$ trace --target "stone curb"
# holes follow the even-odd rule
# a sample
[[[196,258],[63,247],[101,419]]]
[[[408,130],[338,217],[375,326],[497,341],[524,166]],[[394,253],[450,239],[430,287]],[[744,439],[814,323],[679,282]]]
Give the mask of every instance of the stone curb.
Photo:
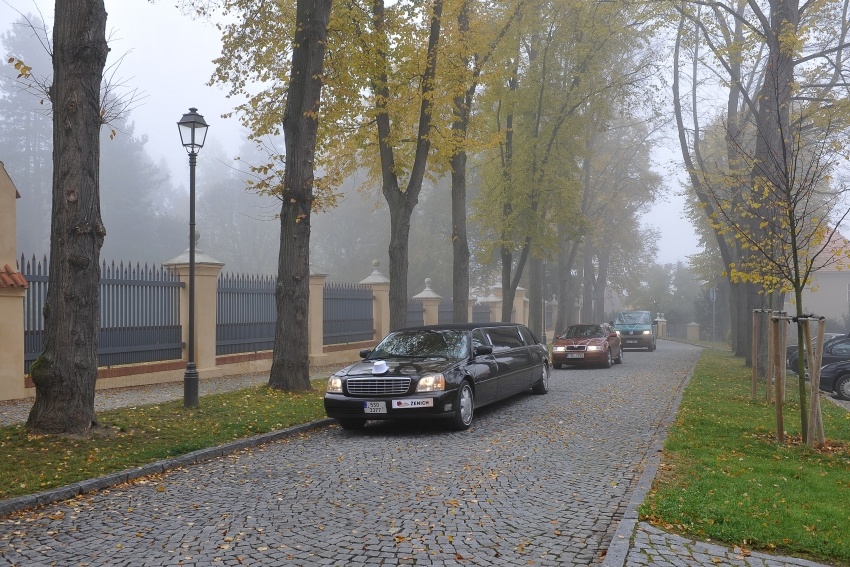
[[[125,483],[129,481],[160,473],[177,468],[207,461],[245,449],[254,447],[326,427],[336,422],[327,418],[288,428],[233,441],[222,445],[201,449],[182,455],[92,479],[85,480],[61,487],[29,495],[0,500],[0,518],[22,511],[73,498],[79,495],[91,493]]]
[[[631,544],[632,536],[639,520],[638,509],[645,499],[650,490],[660,464],[663,447],[670,426],[674,421],[685,390],[696,366],[694,366],[680,388],[670,408],[658,427],[654,442],[649,449],[642,474],[640,478],[609,546],[602,567],[625,567]]]

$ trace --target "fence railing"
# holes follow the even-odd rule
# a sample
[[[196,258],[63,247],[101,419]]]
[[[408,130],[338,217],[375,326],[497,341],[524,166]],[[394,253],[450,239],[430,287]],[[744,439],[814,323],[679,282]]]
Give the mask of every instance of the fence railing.
[[[184,285],[176,274],[166,268],[102,262],[100,287],[100,328],[98,343],[99,367],[182,359],[179,289]],[[218,279],[216,294],[216,356],[272,350],[274,343],[276,317],[275,276],[231,274],[221,274]],[[323,290],[323,338],[326,345],[374,340],[375,336],[373,316],[373,295],[370,287],[350,284],[326,283]],[[44,335],[43,309],[46,304],[49,265],[47,258],[26,260],[21,256],[19,269],[30,284],[24,299],[24,372],[29,373],[31,365],[43,349]],[[421,325],[421,302],[419,313]]]
[[[181,295],[185,286],[176,270],[165,266],[155,267],[103,261],[99,286],[100,314],[98,353],[100,367],[163,361],[181,360],[183,356],[183,330],[181,326]],[[272,276],[231,274],[219,274],[215,289],[216,313],[215,330],[215,356],[273,350],[277,315],[275,298],[276,278]],[[322,289],[322,346],[355,343],[380,339],[373,316],[376,299],[370,286],[357,284],[325,283]],[[19,269],[29,283],[24,300],[24,372],[29,373],[32,364],[42,351],[45,331],[42,313],[46,304],[49,264],[46,256],[39,261],[34,256],[27,262],[22,254]],[[406,322],[408,326],[418,326],[424,323],[427,306],[418,298],[408,301]],[[490,322],[490,307],[476,303],[472,308],[472,323]],[[443,300],[436,312],[438,323],[452,322],[452,300]]]
[[[373,309],[374,297],[371,288],[361,285],[337,283],[326,283],[323,290],[323,341],[325,345],[339,344],[373,340],[375,333],[373,315]]]
[[[407,306],[407,311],[406,326],[412,327],[413,326],[421,326],[424,322],[424,305],[422,301],[418,299],[409,299]]]
[[[179,291],[182,284],[175,275],[161,267],[108,263],[104,261],[101,266],[101,277],[99,286],[100,302],[100,326],[98,338],[98,350],[99,366],[105,367],[118,365],[182,359]],[[45,331],[42,313],[46,304],[49,260],[45,257],[38,261],[34,256],[28,262],[22,254],[19,269],[30,284],[24,299],[24,372],[28,373],[32,364],[42,351]]]
[[[230,274],[224,273],[219,276],[216,297],[217,304],[216,323],[216,355],[222,355],[271,350],[274,344],[276,313],[277,312],[274,294],[276,280],[273,276]]]

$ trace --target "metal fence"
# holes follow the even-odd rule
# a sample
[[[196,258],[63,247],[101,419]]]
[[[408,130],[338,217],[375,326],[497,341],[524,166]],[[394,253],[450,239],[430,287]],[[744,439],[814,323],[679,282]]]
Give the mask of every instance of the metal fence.
[[[108,263],[104,261],[101,266],[101,277],[99,286],[100,302],[100,328],[98,336],[98,364],[102,367],[117,365],[182,359],[182,345],[180,321],[179,288],[183,285],[176,275],[161,267]],[[19,269],[29,283],[24,302],[24,372],[29,373],[32,363],[42,351],[45,331],[42,313],[46,303],[48,276],[48,261],[45,255],[39,262],[34,255],[29,262],[21,255]]]
[[[272,350],[274,342],[276,314],[277,312],[274,293],[276,280],[274,276],[232,274],[224,273],[219,276],[216,297],[217,306],[216,323],[216,355],[222,355]]]
[[[448,324],[453,322],[453,304],[451,299],[441,301],[438,310],[438,324]],[[484,304],[475,303],[472,307],[472,323],[490,323],[490,308]]]
[[[324,313],[323,330],[323,343],[327,345],[373,340],[375,333],[373,315],[373,306],[374,300],[373,293],[370,287],[352,284],[332,283],[326,283],[323,292],[323,309]]]
[[[409,299],[407,306],[407,311],[406,326],[408,327],[424,325],[424,305],[421,299]]]

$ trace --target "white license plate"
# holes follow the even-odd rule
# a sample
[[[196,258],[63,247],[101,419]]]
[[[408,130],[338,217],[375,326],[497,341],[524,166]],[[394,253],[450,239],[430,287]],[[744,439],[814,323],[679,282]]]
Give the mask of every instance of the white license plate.
[[[406,408],[433,407],[433,398],[425,398],[423,399],[412,399],[392,400],[392,407],[397,409]]]
[[[574,359],[584,358],[584,353],[568,353],[567,356],[567,358],[576,358]]]
[[[386,404],[384,401],[364,401],[364,412],[368,414],[383,414],[387,413]]]

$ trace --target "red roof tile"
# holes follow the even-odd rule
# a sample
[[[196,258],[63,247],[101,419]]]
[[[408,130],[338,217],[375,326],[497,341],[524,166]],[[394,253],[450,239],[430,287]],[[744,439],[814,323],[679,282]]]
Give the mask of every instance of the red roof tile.
[[[28,288],[28,283],[23,275],[15,270],[7,263],[0,272],[0,287],[13,287]]]

